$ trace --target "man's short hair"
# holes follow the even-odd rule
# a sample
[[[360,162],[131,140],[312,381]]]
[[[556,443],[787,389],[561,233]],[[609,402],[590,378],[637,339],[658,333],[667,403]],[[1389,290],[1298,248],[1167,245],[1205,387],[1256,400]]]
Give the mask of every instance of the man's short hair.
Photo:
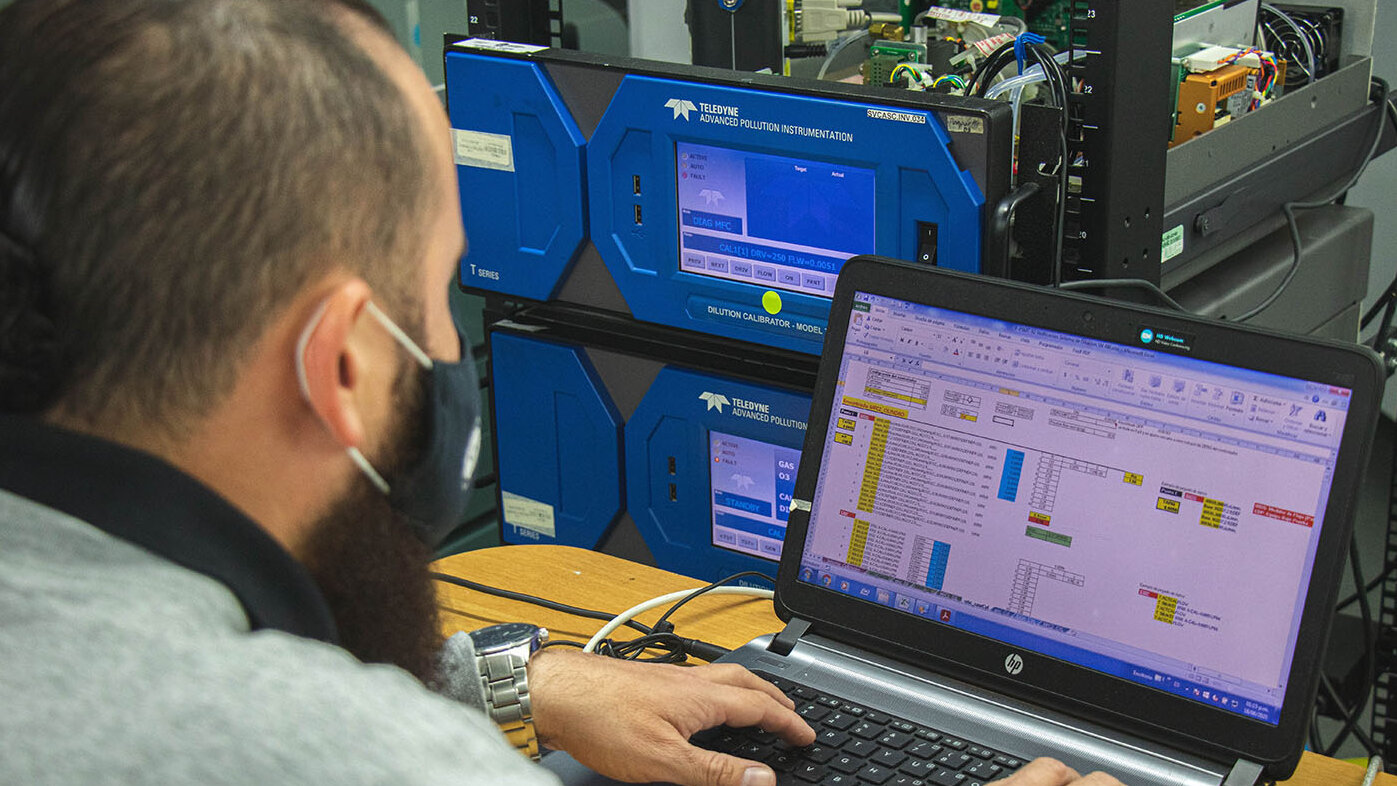
[[[410,324],[415,320],[422,240],[412,225],[434,205],[422,129],[400,89],[353,40],[345,16],[373,12],[356,0],[21,0],[0,12],[0,274],[0,411],[53,412],[89,426],[162,428],[177,436],[190,419],[208,412],[235,383],[241,362],[269,324],[307,284],[338,267],[365,277],[387,308]]]

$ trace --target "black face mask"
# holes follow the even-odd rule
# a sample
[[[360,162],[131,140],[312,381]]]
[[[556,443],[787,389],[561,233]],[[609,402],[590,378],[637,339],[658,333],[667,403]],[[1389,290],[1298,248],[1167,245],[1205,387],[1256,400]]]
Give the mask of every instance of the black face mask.
[[[387,496],[391,507],[407,518],[416,536],[434,550],[461,522],[473,488],[473,477],[480,451],[481,431],[478,378],[468,345],[459,334],[462,358],[454,364],[430,359],[418,345],[371,302],[366,309],[403,346],[426,372],[423,391],[424,445],[415,460],[387,479],[379,473],[355,446],[346,449],[349,456],[374,486]],[[324,313],[322,309],[309,322],[298,343],[296,362],[303,395],[309,399],[303,358],[306,341]]]

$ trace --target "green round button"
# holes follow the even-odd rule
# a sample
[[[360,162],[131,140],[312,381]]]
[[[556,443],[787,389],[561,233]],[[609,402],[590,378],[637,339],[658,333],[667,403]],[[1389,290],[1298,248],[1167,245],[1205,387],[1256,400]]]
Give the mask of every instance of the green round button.
[[[762,304],[765,310],[770,314],[774,315],[779,313],[782,308],[782,299],[778,292],[774,291],[766,291],[762,297]]]

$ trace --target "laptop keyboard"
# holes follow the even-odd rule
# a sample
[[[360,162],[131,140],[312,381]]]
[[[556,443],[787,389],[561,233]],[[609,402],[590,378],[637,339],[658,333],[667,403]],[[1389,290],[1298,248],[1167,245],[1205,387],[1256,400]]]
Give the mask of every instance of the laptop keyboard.
[[[783,742],[773,733],[756,728],[717,728],[696,734],[692,741],[699,746],[769,764],[778,775],[778,784],[796,786],[815,784],[822,786],[980,786],[1010,775],[1025,763],[1020,758],[832,696],[768,673],[756,673],[774,684],[796,703],[796,710],[818,732],[814,744],[798,749]]]

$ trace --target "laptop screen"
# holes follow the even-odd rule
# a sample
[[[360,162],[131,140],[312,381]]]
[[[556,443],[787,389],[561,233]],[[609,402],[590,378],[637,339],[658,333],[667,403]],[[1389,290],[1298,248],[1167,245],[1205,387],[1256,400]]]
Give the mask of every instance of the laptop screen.
[[[856,292],[797,580],[1115,676],[1273,725],[1279,720],[1351,390],[1204,361],[1158,349],[1189,344],[1190,337],[1141,329],[1136,344],[1119,344]]]

